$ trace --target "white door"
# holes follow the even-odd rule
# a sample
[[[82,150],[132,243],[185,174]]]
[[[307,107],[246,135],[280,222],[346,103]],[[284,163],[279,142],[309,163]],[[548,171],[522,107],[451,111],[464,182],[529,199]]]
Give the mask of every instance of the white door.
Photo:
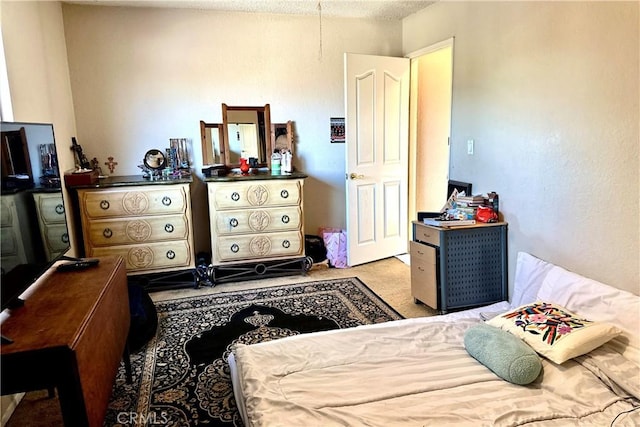
[[[408,121],[410,70],[410,61],[406,58],[386,57],[346,53],[345,58],[345,99],[346,175],[348,264],[352,266],[404,253],[407,249],[408,141]]]

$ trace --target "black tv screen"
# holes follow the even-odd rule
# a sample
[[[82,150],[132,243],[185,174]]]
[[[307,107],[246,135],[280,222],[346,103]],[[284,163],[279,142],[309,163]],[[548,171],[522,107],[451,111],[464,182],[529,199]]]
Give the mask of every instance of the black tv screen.
[[[68,251],[70,244],[61,184],[61,173],[58,162],[53,125],[42,123],[30,123],[0,122],[1,146],[0,242],[0,260],[1,280],[0,285],[2,309],[20,305],[19,295]]]

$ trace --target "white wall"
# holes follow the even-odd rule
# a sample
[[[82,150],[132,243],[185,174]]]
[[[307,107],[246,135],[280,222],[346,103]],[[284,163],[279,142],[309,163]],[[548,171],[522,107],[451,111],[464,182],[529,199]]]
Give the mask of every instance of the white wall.
[[[75,126],[63,26],[61,6],[56,2],[4,2],[0,3],[0,24],[6,67],[6,73],[10,89],[10,109],[5,110],[3,104],[3,114],[7,111],[13,111],[12,117],[3,117],[3,120],[12,121],[47,123],[54,123],[56,143],[60,165],[63,170],[73,168],[73,156],[68,148],[70,144],[70,137],[75,134]],[[21,395],[2,396],[1,402],[2,425],[7,421]],[[73,229],[69,232],[73,239]]]
[[[509,251],[511,284],[514,278],[516,251],[526,251],[584,275],[639,294],[640,263],[639,110],[639,2],[440,2],[403,21],[403,50],[409,52],[455,36],[452,123],[451,179],[473,182],[474,192],[497,191],[500,195],[500,208],[509,224]],[[475,155],[466,155],[467,139],[475,139]]]
[[[516,251],[524,250],[609,284],[639,293],[640,229],[638,74],[638,2],[439,2],[399,23],[330,19],[323,21],[323,55],[320,59],[317,18],[245,14],[228,14],[191,10],[133,9],[71,5],[62,6],[79,141],[93,158],[113,155],[119,163],[117,174],[137,173],[136,165],[149,148],[164,147],[170,137],[189,137],[194,141],[195,161],[200,162],[198,120],[220,121],[222,101],[232,105],[271,104],[273,122],[295,121],[299,155],[296,165],[311,175],[306,188],[307,233],[322,225],[344,226],[344,146],[329,143],[329,117],[343,115],[342,55],[344,51],[398,56],[455,36],[452,130],[452,179],[473,181],[476,191],[499,191],[502,211],[510,225],[509,250],[511,283]],[[59,3],[2,2],[2,29],[17,120],[54,122],[59,147],[75,134],[64,74],[65,55],[60,30]],[[476,155],[466,155],[466,139],[476,140]],[[206,204],[201,193],[200,208]]]
[[[199,121],[221,122],[221,105],[271,105],[271,122],[294,121],[296,141],[294,165],[311,176],[305,183],[306,233],[315,234],[319,226],[345,227],[344,172],[344,145],[329,143],[329,118],[344,117],[343,75],[343,55],[345,51],[372,54],[401,55],[401,22],[322,18],[322,57],[320,57],[319,18],[264,14],[222,13],[212,11],[82,6],[64,4],[63,9],[68,53],[79,140],[88,155],[102,161],[112,155],[118,163],[115,175],[137,174],[144,153],[150,148],[166,148],[170,137],[186,137],[193,141],[197,169],[202,167]],[[196,214],[196,247],[208,249],[209,242],[205,192],[198,190],[194,202]]]
[[[3,1],[0,5],[2,38],[4,49],[13,115],[10,121],[45,123],[53,123],[59,162],[62,171],[73,169],[74,165],[73,155],[70,150],[71,136],[75,135],[75,122],[63,26],[61,5],[57,2],[10,2]],[[66,206],[71,205],[65,189],[63,189]],[[73,221],[71,209],[67,209],[67,220]],[[69,228],[70,239],[74,240],[74,230]],[[76,255],[73,248],[69,255]]]
[[[71,145],[71,136],[75,135],[75,122],[63,25],[61,4],[57,2],[10,2],[2,1],[0,5],[2,38],[6,63],[6,69],[10,90],[10,99],[13,115],[9,120],[22,122],[53,123],[55,132],[56,146],[61,171],[73,169],[74,165],[73,153],[68,149]],[[71,209],[67,209],[67,219],[70,224],[73,220]],[[66,206],[71,206],[66,190],[63,189]],[[69,228],[70,239],[74,240],[74,230]],[[68,254],[75,255],[75,247]]]

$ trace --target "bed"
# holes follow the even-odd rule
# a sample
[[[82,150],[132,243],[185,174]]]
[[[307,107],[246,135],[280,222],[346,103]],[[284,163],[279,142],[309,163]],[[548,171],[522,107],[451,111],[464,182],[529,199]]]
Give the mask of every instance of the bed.
[[[485,307],[439,316],[401,320],[372,325],[300,335],[264,343],[236,346],[229,359],[235,396],[245,426],[425,426],[429,425],[516,426],[631,426],[640,424],[640,297],[583,277],[525,253],[518,253],[513,299]],[[597,330],[590,325],[607,326],[597,342],[591,338],[586,351],[573,348],[559,364],[526,345],[539,363],[540,372],[528,385],[517,384],[502,375],[494,360],[485,360],[472,351],[469,337],[480,328],[489,326],[499,337],[516,335],[494,322],[505,322],[540,300],[556,304],[588,323],[588,331]],[[499,349],[484,348],[493,356]],[[519,320],[518,329],[525,329]],[[522,344],[522,336],[515,340]]]

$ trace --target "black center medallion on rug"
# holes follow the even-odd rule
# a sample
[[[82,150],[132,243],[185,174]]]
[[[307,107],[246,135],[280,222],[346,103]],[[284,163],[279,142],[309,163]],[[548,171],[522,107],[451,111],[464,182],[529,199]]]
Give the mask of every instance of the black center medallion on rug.
[[[236,343],[253,344],[299,334],[396,320],[403,318],[356,278],[348,278],[222,293],[157,302],[159,324],[156,336],[138,352],[131,355],[134,382],[127,384],[123,367],[119,371],[104,425],[243,426],[235,402],[227,359]]]

